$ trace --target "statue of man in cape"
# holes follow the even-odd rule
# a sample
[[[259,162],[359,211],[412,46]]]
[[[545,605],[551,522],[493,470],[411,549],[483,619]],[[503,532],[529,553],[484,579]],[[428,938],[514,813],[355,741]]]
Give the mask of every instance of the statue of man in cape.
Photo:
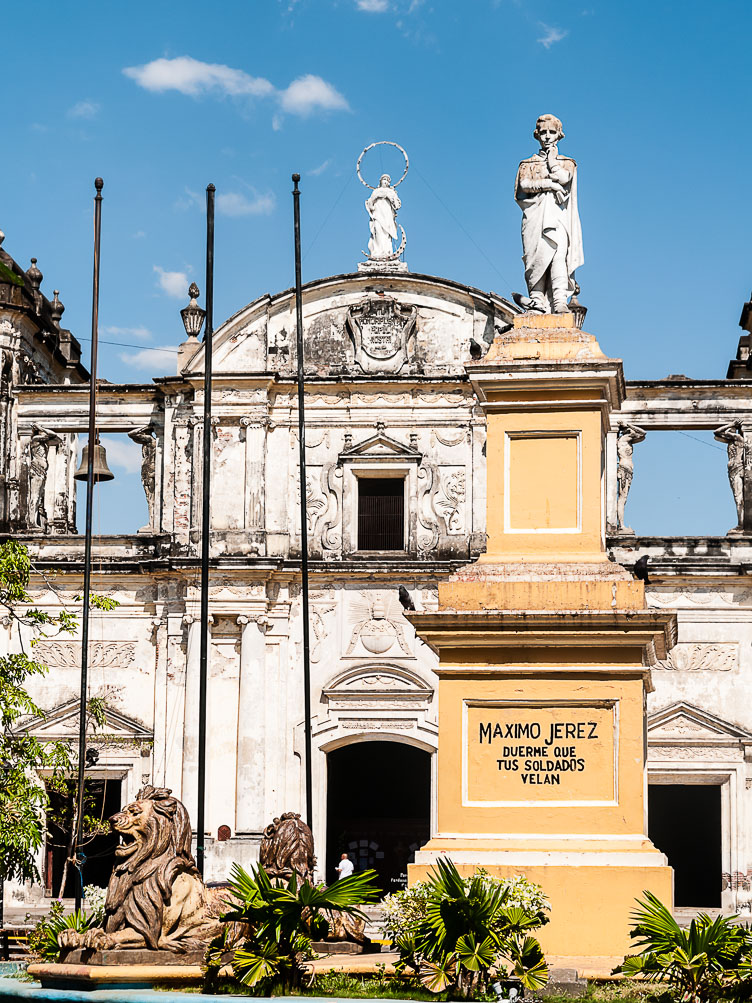
[[[514,293],[515,301],[526,310],[543,313],[564,313],[568,311],[567,299],[575,292],[574,271],[584,262],[581,228],[577,205],[577,169],[575,161],[558,153],[558,143],[564,136],[561,120],[552,115],[539,116],[533,136],[540,142],[540,151],[519,164],[515,185],[515,198],[523,213],[522,222],[523,259],[529,297]]]

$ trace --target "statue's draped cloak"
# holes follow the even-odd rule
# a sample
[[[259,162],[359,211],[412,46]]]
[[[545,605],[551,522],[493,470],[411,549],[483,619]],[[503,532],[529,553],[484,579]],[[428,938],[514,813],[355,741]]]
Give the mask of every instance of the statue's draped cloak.
[[[528,195],[520,191],[519,182],[523,165],[530,164],[537,165],[545,163],[546,155],[536,154],[520,163],[515,183],[515,198],[523,213],[522,226],[523,262],[525,266],[525,276],[529,290],[541,279],[550,265],[557,247],[564,241],[567,246],[567,271],[570,281],[569,293],[574,293],[574,271],[584,263],[582,235],[577,202],[577,165],[571,158],[560,155],[556,157],[573,174],[562,205],[558,203],[554,192],[541,192]]]

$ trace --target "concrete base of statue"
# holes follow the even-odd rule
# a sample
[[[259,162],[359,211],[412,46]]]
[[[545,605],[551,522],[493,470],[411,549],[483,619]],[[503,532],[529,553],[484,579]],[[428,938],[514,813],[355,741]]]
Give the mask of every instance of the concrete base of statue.
[[[388,274],[401,273],[407,273],[409,270],[407,263],[399,260],[388,260],[368,259],[358,263],[358,272],[364,272]]]
[[[441,857],[449,858],[468,876],[479,867],[500,878],[521,875],[540,885],[551,903],[550,923],[535,933],[549,955],[619,957],[630,949],[630,913],[646,888],[671,908],[673,875],[665,857],[648,839],[646,824],[646,696],[652,689],[650,665],[664,657],[676,640],[676,614],[646,608],[643,583],[606,557],[603,472],[610,411],[619,408],[625,390],[620,361],[604,357],[595,338],[575,328],[574,315],[521,315],[511,330],[498,334],[484,359],[466,368],[487,417],[487,553],[439,586],[438,611],[406,613],[418,635],[439,654],[438,829],[408,868],[409,885],[424,878]]]
[[[27,972],[41,983],[42,987],[54,989],[93,990],[120,988],[151,988],[155,986],[184,985],[188,984],[201,985],[203,981],[202,965],[205,951],[201,950],[179,954],[166,951],[134,950],[107,950],[103,951],[73,950],[66,955],[65,960],[57,963],[41,963],[29,965]]]

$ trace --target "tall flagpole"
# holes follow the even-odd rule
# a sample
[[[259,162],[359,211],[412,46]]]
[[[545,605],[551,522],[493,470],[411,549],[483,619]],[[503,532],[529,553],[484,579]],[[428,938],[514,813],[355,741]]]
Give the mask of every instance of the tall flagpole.
[[[210,489],[212,442],[211,409],[212,393],[213,282],[214,278],[214,222],[215,186],[211,183],[207,187],[206,273],[206,313],[204,343],[203,465],[202,496],[200,634],[199,709],[198,734],[198,795],[196,828],[197,836],[196,862],[202,876],[204,872],[205,845],[206,741],[207,707],[207,685],[209,661],[208,642],[209,600],[210,521]]]
[[[75,892],[75,908],[80,911],[83,894],[83,881],[78,853],[83,833],[87,700],[88,678],[88,657],[93,501],[95,447],[97,439],[96,432],[97,363],[100,253],[102,191],[104,183],[101,178],[95,178],[96,195],[94,201],[94,250],[91,338],[89,413],[87,466],[82,631],[79,714],[78,765],[76,809],[76,829],[72,847],[72,856],[77,868],[77,878]]]
[[[294,236],[296,316],[297,328],[297,383],[301,540],[301,580],[303,631],[304,726],[306,820],[309,827],[313,827],[312,800],[311,706],[310,657],[308,542],[307,523],[304,388],[304,360],[301,263],[299,174],[293,174]]]

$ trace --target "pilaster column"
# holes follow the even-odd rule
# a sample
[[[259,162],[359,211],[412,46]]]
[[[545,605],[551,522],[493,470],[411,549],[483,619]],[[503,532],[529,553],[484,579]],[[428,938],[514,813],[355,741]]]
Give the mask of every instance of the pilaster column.
[[[264,457],[267,419],[263,416],[257,417],[243,416],[240,420],[241,427],[244,428],[245,442],[245,505],[244,522],[245,528],[254,532],[263,531],[265,523],[264,484]]]
[[[264,614],[257,616],[240,615],[237,619],[241,632],[236,791],[236,816],[235,827],[237,832],[260,831],[264,826],[265,765],[264,760],[265,726],[265,631],[268,622]]]
[[[200,643],[201,625],[198,617],[187,614],[182,620],[188,626],[185,684],[182,781],[181,799],[187,808],[191,822],[195,824],[197,805],[198,733],[200,662]],[[214,618],[209,616],[208,648],[210,661],[211,643],[211,626]]]

